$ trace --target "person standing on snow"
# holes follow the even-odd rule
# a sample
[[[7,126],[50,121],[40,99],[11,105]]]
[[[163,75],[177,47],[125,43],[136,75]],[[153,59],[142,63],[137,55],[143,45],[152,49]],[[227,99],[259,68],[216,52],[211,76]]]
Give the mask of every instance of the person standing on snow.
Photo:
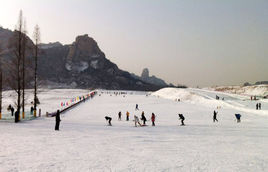
[[[146,122],[147,120],[144,114],[144,110],[141,115],[141,120],[143,121],[143,125],[146,125]]]
[[[213,122],[217,121],[218,123],[217,117],[217,113],[219,113],[214,110],[213,115]]]
[[[122,116],[121,112],[121,110],[118,114],[118,120],[122,121],[121,120],[121,114]]]
[[[139,110],[138,105],[137,103],[136,106],[135,110]]]
[[[129,115],[130,115],[128,111],[126,113],[126,121],[129,121]]]
[[[259,103],[259,104],[258,107],[259,105],[259,110],[261,110],[261,103]]]
[[[56,122],[55,126],[55,130],[59,130],[60,120],[61,122],[60,116],[60,112],[58,109],[55,117]]]
[[[153,112],[151,117],[152,125],[153,126],[155,126],[155,114]]]
[[[183,114],[178,114],[181,121],[181,125],[184,126],[185,124],[184,125],[185,116],[184,118]]]
[[[256,110],[260,109],[259,108],[259,104],[257,102],[256,106]]]
[[[14,113],[14,109],[11,105],[10,111],[11,109],[11,114],[13,117]]]
[[[139,119],[135,114],[134,117],[135,127],[137,127],[137,123],[141,126],[142,126],[139,121]]]

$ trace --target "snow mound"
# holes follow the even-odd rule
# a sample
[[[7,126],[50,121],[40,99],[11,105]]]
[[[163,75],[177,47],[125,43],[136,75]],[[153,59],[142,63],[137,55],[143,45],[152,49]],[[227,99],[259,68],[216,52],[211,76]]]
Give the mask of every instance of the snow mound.
[[[204,96],[195,93],[190,90],[191,89],[173,88],[163,88],[151,94],[158,97],[159,97],[176,101],[178,101],[179,98],[181,100],[179,101],[188,102],[194,104],[200,104],[202,105],[216,108],[218,106],[223,106],[224,104],[224,102],[218,101],[211,98],[207,96],[203,95]]]
[[[180,101],[198,105],[205,106],[207,107],[216,109],[217,107],[234,109],[238,111],[242,111],[248,113],[256,114],[266,116],[268,116],[268,110],[264,110],[258,111],[255,110],[255,101],[251,102],[249,101],[243,100],[243,97],[235,95],[236,94],[224,93],[215,91],[211,91],[200,89],[195,89],[189,88],[185,89],[179,88],[164,88],[152,93],[151,95],[163,98],[172,100],[177,101],[180,99]],[[224,97],[226,99],[224,100],[216,100],[215,97],[216,95],[220,95],[220,97]],[[263,103],[267,103],[264,100]],[[251,105],[248,104],[250,103]]]

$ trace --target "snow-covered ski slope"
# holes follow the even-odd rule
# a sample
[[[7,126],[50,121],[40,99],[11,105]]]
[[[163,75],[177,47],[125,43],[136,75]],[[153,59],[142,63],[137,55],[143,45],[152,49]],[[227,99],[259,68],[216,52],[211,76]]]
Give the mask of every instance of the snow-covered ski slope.
[[[0,122],[1,139],[0,154],[0,171],[102,171],[202,171],[268,171],[268,116],[261,114],[242,111],[236,108],[237,103],[228,102],[231,106],[223,106],[221,101],[212,100],[213,92],[191,89],[182,90],[178,89],[170,89],[174,96],[176,91],[181,93],[171,98],[167,90],[161,90],[148,96],[144,93],[122,95],[102,94],[61,115],[62,121],[58,132],[54,131],[55,118],[42,118],[17,124],[13,123]],[[133,116],[140,115],[143,110],[148,120],[148,127],[134,127]],[[212,113],[216,106],[220,106],[217,124],[212,122]],[[186,126],[179,126],[178,113],[183,113],[186,118],[185,122]],[[152,112],[156,113],[156,126],[152,127],[149,120]],[[107,115],[111,116],[113,126],[108,126],[104,118]],[[236,123],[234,113],[242,114],[241,123]],[[63,94],[57,91],[52,94],[50,99],[58,98]],[[74,90],[64,90],[66,96],[78,93]],[[117,115],[120,110],[123,114],[122,121],[117,121]],[[125,114],[128,109],[130,113],[130,121],[125,121]],[[241,104],[240,98],[233,98],[232,101]],[[181,102],[173,101],[179,95],[181,96]],[[267,104],[263,103],[263,111],[267,110]],[[139,104],[139,111],[135,111],[135,104]],[[169,99],[160,98],[164,97]]]

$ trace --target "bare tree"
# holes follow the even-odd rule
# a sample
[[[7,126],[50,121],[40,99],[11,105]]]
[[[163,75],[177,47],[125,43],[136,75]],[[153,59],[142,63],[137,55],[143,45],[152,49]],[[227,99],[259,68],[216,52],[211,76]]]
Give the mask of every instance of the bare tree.
[[[24,24],[22,11],[20,11],[18,22],[18,23],[14,32],[13,36],[9,42],[9,48],[12,52],[12,54],[11,59],[7,65],[8,65],[8,72],[9,76],[7,78],[8,83],[11,88],[17,93],[17,100],[16,104],[17,108],[17,113],[20,114],[21,106],[21,99],[22,89],[21,91],[22,83],[22,74],[23,66],[22,68],[23,54],[24,53],[23,46],[23,38],[25,34],[23,34],[24,28],[23,30]]]
[[[38,52],[38,45],[40,42],[40,29],[38,25],[36,25],[34,31],[33,38],[34,36],[34,45],[35,43],[34,49],[35,47],[34,52],[34,57],[35,61],[34,70],[34,115],[36,118],[36,110],[38,98],[37,97],[37,68]]]
[[[24,18],[24,23],[23,23],[24,25],[22,39],[22,118],[26,117],[25,116],[25,72],[26,74],[25,69],[25,58],[26,54],[27,42],[27,38],[26,33],[27,35],[26,26],[26,21]]]

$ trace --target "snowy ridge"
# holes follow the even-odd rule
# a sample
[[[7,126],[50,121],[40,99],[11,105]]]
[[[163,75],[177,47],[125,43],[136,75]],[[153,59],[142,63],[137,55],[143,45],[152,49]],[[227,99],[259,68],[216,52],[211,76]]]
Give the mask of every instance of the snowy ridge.
[[[267,85],[263,84],[265,85],[261,85],[245,86],[223,86],[213,87],[203,88],[207,90],[219,91],[228,93],[244,95],[251,96],[262,96],[260,97],[267,96],[268,94],[268,85]]]
[[[256,102],[254,101],[245,101],[246,97],[238,95],[227,93],[199,89],[187,88],[189,89],[173,88],[164,88],[151,94],[158,97],[159,97],[176,101],[177,101],[178,98],[181,101],[204,106],[217,109],[215,108],[219,107],[226,108],[232,108],[241,111],[255,114],[268,116],[268,110],[255,111],[255,106],[254,106]],[[215,97],[217,95],[225,99],[224,100],[216,100]],[[265,101],[261,101],[264,102],[265,104]]]

